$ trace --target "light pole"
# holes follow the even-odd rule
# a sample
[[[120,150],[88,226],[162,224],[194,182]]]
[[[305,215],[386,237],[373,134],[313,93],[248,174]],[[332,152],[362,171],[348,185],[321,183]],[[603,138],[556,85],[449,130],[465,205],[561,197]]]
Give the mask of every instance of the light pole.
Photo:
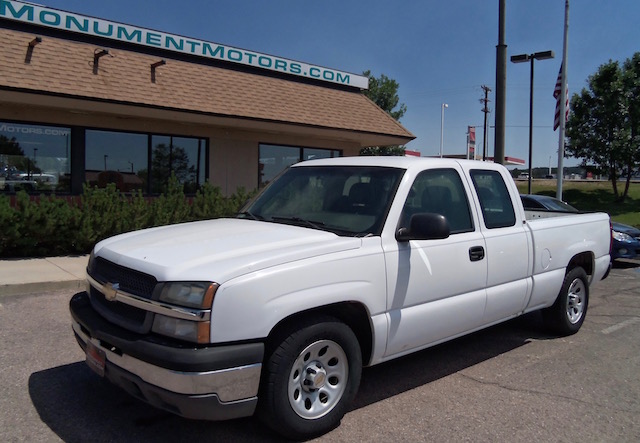
[[[443,142],[444,122],[444,108],[448,108],[448,104],[444,103],[442,103],[441,108],[441,129],[440,146],[439,157],[442,158],[443,156]]]
[[[107,163],[108,155],[105,154],[104,157],[104,171],[108,170],[107,169]]]
[[[533,128],[533,99],[534,77],[534,60],[536,59],[541,60],[554,58],[554,51],[544,51],[542,52],[538,52],[531,54],[523,54],[515,55],[510,58],[511,62],[516,63],[520,63],[530,61],[530,103],[529,110],[530,114],[529,119],[529,166],[528,189],[528,193],[531,194],[532,182],[532,150]]]
[[[33,167],[33,171],[34,175],[36,171],[37,158],[37,154],[38,148],[34,148]],[[28,179],[31,180],[32,176],[31,174],[31,170],[29,167],[28,175]]]

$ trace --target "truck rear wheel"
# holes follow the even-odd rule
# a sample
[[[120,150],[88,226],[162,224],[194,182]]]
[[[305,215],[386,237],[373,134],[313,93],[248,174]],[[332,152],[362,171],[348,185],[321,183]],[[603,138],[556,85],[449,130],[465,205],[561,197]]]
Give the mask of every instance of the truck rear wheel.
[[[570,335],[578,332],[586,316],[588,306],[589,294],[589,288],[587,275],[583,268],[579,267],[575,267],[568,272],[565,277],[560,291],[554,305],[543,310],[543,315],[548,327],[554,332],[563,335]]]
[[[317,321],[304,321],[297,324],[273,343],[270,354],[266,356],[259,401],[259,417],[271,428],[285,437],[293,439],[305,439],[325,433],[338,426],[355,395],[359,386],[362,366],[362,356],[358,341],[354,333],[347,325],[332,317],[327,317]]]

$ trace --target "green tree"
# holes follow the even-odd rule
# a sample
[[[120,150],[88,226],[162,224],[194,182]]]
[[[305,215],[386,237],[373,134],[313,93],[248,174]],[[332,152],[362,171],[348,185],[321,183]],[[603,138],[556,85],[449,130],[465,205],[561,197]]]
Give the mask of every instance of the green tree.
[[[173,174],[179,183],[183,184],[188,188],[186,192],[195,192],[198,182],[194,165],[189,166],[189,158],[188,154],[184,148],[177,146],[171,146],[161,143],[156,145],[153,151],[152,162],[152,184],[153,192],[159,193],[163,191],[167,184],[167,179]]]
[[[0,135],[0,154],[9,155],[24,156],[24,152],[17,141],[15,137],[9,138],[3,135]]]
[[[41,169],[37,167],[33,160],[25,155],[23,150],[18,141],[17,142],[15,137],[9,138],[3,135],[0,135],[0,174],[10,175],[14,173],[23,172],[40,173]]]
[[[636,53],[632,59],[628,59],[622,66],[616,61],[610,61],[600,66],[595,74],[591,75],[588,80],[588,87],[572,97],[571,104],[572,113],[570,114],[566,133],[568,140],[566,151],[571,156],[583,159],[582,167],[594,165],[600,172],[609,174],[616,200],[622,201],[626,198],[632,174],[640,162],[639,140],[640,136],[640,105],[635,101],[640,89],[640,53]],[[626,176],[626,183],[622,192],[618,188],[618,181],[621,176]]]
[[[624,195],[627,196],[631,178],[635,168],[640,164],[640,102],[637,97],[640,97],[640,52],[636,52],[632,58],[626,60],[623,66],[623,79],[626,101],[628,108],[629,130],[630,130],[629,139],[629,158],[626,172],[627,180],[625,186]]]
[[[372,101],[397,121],[406,113],[406,105],[403,103],[399,104],[399,99],[398,92],[399,84],[394,80],[387,77],[386,75],[382,74],[377,78],[371,74],[369,70],[363,72],[364,76],[368,77],[369,81],[369,88],[363,93]],[[374,155],[395,156],[405,156],[405,146],[391,145],[393,146],[380,146],[366,147],[361,149],[360,154],[370,156]]]
[[[399,99],[398,92],[399,84],[394,80],[389,78],[382,73],[379,78],[374,77],[369,70],[363,72],[364,76],[368,77],[369,81],[369,88],[364,93],[365,95],[396,120],[400,120],[406,111],[406,104],[399,104]],[[398,107],[396,111],[393,110]]]

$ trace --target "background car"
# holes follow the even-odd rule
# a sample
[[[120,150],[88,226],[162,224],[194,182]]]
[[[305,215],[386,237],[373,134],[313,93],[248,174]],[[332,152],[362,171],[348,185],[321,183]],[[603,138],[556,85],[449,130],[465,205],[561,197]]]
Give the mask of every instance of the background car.
[[[611,256],[612,260],[623,258],[630,259],[635,259],[640,258],[640,229],[631,226],[616,222],[612,222],[612,230],[613,242]],[[580,212],[579,210],[564,202],[553,197],[542,195],[525,194],[520,196],[525,210],[553,211],[566,212]]]
[[[525,194],[520,196],[525,209],[536,210],[566,212],[571,212],[576,213],[581,211],[564,202],[556,198],[544,195]]]
[[[612,255],[612,259],[623,258],[633,259],[640,258],[640,229],[627,225],[615,222],[612,222],[613,237],[614,241]]]

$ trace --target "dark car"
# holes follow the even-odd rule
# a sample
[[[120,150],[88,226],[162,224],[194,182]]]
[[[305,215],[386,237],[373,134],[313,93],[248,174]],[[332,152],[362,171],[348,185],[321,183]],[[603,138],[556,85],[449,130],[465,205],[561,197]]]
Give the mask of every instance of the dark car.
[[[542,195],[527,194],[520,196],[525,209],[534,210],[565,212],[570,212],[577,213],[581,211],[564,202],[553,197]]]
[[[627,225],[615,222],[612,222],[613,237],[614,241],[612,255],[612,259],[624,258],[628,258],[632,259],[640,257],[640,229]]]
[[[616,222],[612,222],[612,230],[613,242],[611,256],[612,260],[623,258],[631,259],[640,258],[640,229],[634,227]],[[524,208],[530,210],[554,211],[565,212],[581,212],[568,204],[550,196],[526,194],[521,196]]]

